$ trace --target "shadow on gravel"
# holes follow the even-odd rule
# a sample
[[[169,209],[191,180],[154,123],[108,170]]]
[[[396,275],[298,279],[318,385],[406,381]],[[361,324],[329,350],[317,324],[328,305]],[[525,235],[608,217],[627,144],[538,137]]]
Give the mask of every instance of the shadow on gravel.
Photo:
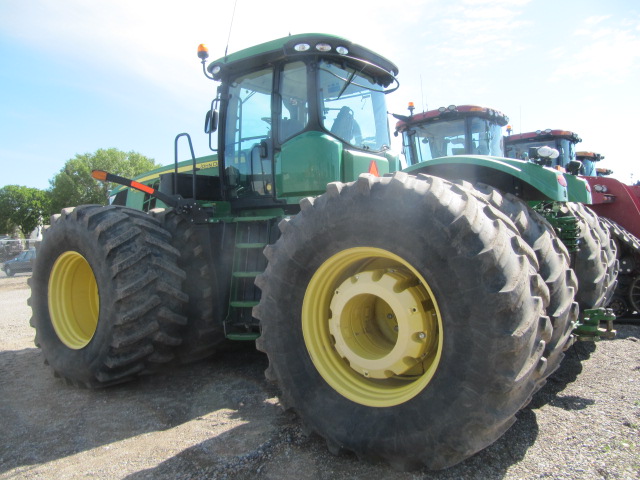
[[[264,378],[263,372],[267,365],[267,358],[255,348],[217,356],[210,360],[186,367],[170,369],[160,374],[142,378],[138,381],[102,390],[87,390],[69,386],[53,376],[50,369],[44,366],[39,349],[0,352],[0,417],[2,421],[2,434],[0,438],[0,474],[17,467],[45,463],[146,433],[167,430],[215,411],[226,408],[243,421],[244,414],[252,410],[239,408],[244,405],[265,405],[265,401],[277,394]]]
[[[531,409],[536,409],[548,404],[557,407],[569,410],[577,410],[585,408],[594,402],[589,399],[584,399],[576,397],[567,397],[559,398],[557,395],[566,388],[567,385],[575,381],[583,369],[582,362],[588,359],[595,350],[597,346],[592,342],[578,342],[571,347],[565,352],[565,356],[559,367],[547,380],[547,383],[534,396],[528,407]]]
[[[309,437],[302,433],[299,420],[292,414],[284,414],[277,429],[277,433],[255,448],[240,455],[231,456],[225,455],[224,443],[237,435],[250,435],[252,426],[248,424],[220,437],[207,440],[183,451],[154,468],[141,471],[124,478],[128,480],[173,479],[190,478],[219,478],[241,480],[266,479],[325,480],[347,480],[371,478],[402,480],[414,480],[421,478],[435,480],[483,480],[503,478],[509,468],[523,459],[527,451],[537,438],[538,428],[535,414],[529,410],[518,413],[518,421],[505,435],[492,445],[458,465],[443,471],[430,471],[398,472],[385,465],[378,465],[358,460],[354,454],[331,455],[322,439],[315,435]]]

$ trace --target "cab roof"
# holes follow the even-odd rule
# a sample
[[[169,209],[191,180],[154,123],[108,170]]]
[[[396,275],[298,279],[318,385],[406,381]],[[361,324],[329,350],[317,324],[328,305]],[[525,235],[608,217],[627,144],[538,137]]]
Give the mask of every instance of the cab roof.
[[[438,121],[442,119],[449,119],[460,118],[466,116],[475,116],[495,121],[498,125],[503,126],[507,125],[509,119],[506,115],[499,111],[494,109],[475,105],[450,105],[450,106],[424,112],[409,116],[393,115],[399,120],[396,125],[396,130],[402,131],[406,126],[421,123],[429,123]]]
[[[559,138],[565,138],[575,143],[581,142],[583,140],[575,133],[567,130],[551,129],[547,129],[545,130],[538,130],[534,132],[530,132],[510,135],[505,137],[505,141],[508,143],[515,143],[536,140],[545,140]]]
[[[247,48],[220,58],[208,64],[207,70],[215,80],[220,80],[225,77],[273,63],[295,56],[308,56],[312,54],[329,58],[348,58],[364,65],[370,64],[373,68],[369,68],[366,73],[375,78],[377,82],[387,87],[398,73],[398,68],[393,62],[367,48],[361,46],[341,37],[319,33],[306,33],[284,37]]]

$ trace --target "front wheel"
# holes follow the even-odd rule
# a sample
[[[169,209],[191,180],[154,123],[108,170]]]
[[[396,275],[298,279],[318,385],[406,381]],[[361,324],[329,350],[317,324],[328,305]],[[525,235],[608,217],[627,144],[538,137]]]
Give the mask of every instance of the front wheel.
[[[261,320],[262,332],[257,347],[268,354],[270,365],[266,376],[278,382],[284,403],[294,408],[309,427],[325,438],[332,449],[347,449],[366,459],[383,460],[403,470],[423,465],[435,470],[456,464],[497,440],[515,420],[514,414],[527,403],[546,370],[545,343],[551,337],[551,325],[544,313],[549,291],[535,271],[533,252],[509,226],[485,213],[479,201],[464,188],[434,177],[414,177],[400,173],[382,178],[364,175],[352,184],[331,183],[323,196],[301,201],[301,213],[281,224],[281,239],[264,250],[269,262],[266,272],[256,280],[263,293],[253,315]]]
[[[30,283],[32,292],[29,302],[33,312],[31,324],[36,330],[35,344],[42,349],[45,360],[57,374],[73,384],[90,387],[101,387],[130,380],[140,374],[153,371],[173,358],[172,349],[181,342],[180,332],[186,320],[179,313],[186,298],[179,288],[185,274],[175,264],[179,253],[168,244],[169,235],[151,216],[135,210],[112,206],[86,205],[63,210],[61,215],[54,216],[39,249]]]
[[[7,267],[5,271],[6,275],[9,277],[11,277],[15,274],[11,268],[12,267]]]

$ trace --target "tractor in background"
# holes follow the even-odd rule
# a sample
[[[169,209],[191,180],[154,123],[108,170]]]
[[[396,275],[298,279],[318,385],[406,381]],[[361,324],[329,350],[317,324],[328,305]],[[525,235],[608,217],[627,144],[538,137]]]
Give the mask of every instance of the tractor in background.
[[[613,171],[595,165],[605,157],[595,152],[576,152],[576,146],[581,140],[578,135],[571,131],[546,129],[548,130],[505,136],[505,146],[507,155],[519,159],[533,147],[550,146],[559,150],[560,154],[553,164],[557,168],[562,168],[572,175],[566,176],[587,180],[593,197],[588,209],[599,216],[599,230],[608,230],[609,235],[616,243],[616,254],[619,264],[616,287],[606,301],[606,306],[611,308],[616,316],[620,317],[640,313],[640,187],[629,186],[609,176]]]
[[[613,310],[616,316],[623,317],[633,315],[640,316],[640,185],[627,185],[610,176],[613,172],[609,169],[596,166],[596,162],[601,161],[605,156],[592,152],[577,152],[576,157],[584,164],[579,173],[590,183],[593,198],[593,202],[590,206],[609,226],[612,237],[616,240],[620,265],[618,277],[618,285],[608,306]]]
[[[518,208],[511,207],[511,218],[528,215],[542,225],[537,233],[528,232],[522,226],[521,235],[533,235],[529,243],[539,242],[540,232],[553,228],[553,239],[562,243],[561,248],[577,278],[577,293],[575,297],[582,313],[575,335],[584,340],[613,335],[611,315],[601,309],[608,303],[616,284],[617,264],[614,244],[594,213],[576,200],[591,203],[591,196],[587,182],[558,168],[561,152],[542,143],[528,146],[519,159],[505,158],[504,154],[507,137],[503,137],[502,128],[508,125],[508,117],[497,110],[474,105],[450,106],[415,114],[410,103],[410,116],[397,115],[396,134],[402,134],[404,155],[411,171],[413,163],[419,165],[420,170],[452,180],[462,180],[475,184],[475,192],[481,191],[489,199],[496,189],[508,197]],[[510,181],[515,169],[532,184],[548,175],[554,176],[567,187],[568,198],[562,199],[532,195]],[[558,282],[551,287],[553,301],[563,302],[564,295],[556,295],[555,291],[564,289]],[[561,268],[555,265],[547,267],[550,277],[556,278]],[[601,321],[608,323],[605,331],[598,327]],[[523,205],[518,199],[527,201],[529,205]]]
[[[579,175],[584,176],[606,176],[610,175],[614,172],[609,169],[597,166],[597,164],[605,158],[604,156],[599,153],[584,151],[578,151],[576,154],[576,158],[581,164],[579,172]]]
[[[118,384],[176,363],[187,363],[211,354],[226,340],[251,341],[268,356],[267,378],[278,385],[283,406],[294,409],[309,429],[323,437],[331,451],[352,451],[360,458],[386,462],[400,469],[441,469],[456,464],[494,442],[511,426],[517,413],[559,365],[577,319],[576,280],[567,249],[547,222],[524,201],[567,202],[566,178],[557,171],[525,161],[468,155],[448,162],[411,160],[406,169],[391,148],[385,96],[397,88],[397,67],[383,56],[338,36],[302,34],[281,38],[224,56],[207,64],[208,52],[203,45],[197,50],[205,76],[218,85],[204,122],[214,155],[178,162],[178,139],[191,140],[185,133],[176,137],[175,165],[136,180],[96,170],[93,178],[122,185],[112,204],[69,207],[54,215],[41,243],[31,279],[31,322],[46,363],[67,383],[94,388]]]

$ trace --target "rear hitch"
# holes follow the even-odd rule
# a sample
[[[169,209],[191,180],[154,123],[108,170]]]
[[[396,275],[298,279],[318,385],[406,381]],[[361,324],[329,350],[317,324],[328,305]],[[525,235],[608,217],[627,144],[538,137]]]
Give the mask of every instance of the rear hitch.
[[[611,308],[598,308],[596,309],[590,309],[582,311],[582,317],[578,322],[574,329],[573,334],[577,341],[597,341],[603,339],[613,339],[616,335],[616,331],[613,326],[613,322],[616,318]]]

